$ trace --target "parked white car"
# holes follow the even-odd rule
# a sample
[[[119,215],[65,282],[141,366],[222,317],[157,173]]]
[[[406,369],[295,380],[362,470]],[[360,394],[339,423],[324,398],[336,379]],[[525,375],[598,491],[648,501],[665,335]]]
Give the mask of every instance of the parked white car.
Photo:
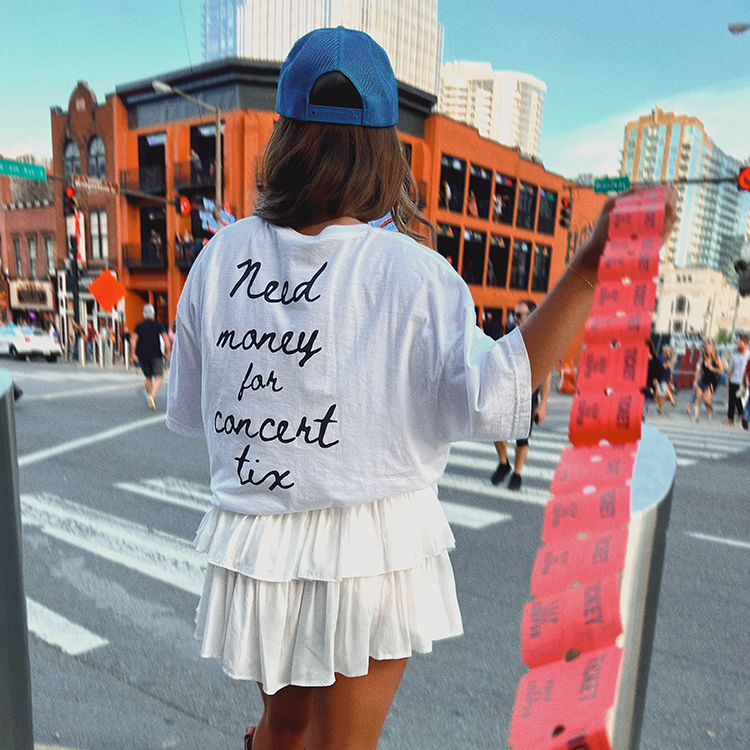
[[[15,359],[21,359],[27,356],[44,356],[50,363],[55,361],[63,354],[60,345],[53,335],[39,328],[27,326],[3,325],[0,329],[0,354],[6,354]]]

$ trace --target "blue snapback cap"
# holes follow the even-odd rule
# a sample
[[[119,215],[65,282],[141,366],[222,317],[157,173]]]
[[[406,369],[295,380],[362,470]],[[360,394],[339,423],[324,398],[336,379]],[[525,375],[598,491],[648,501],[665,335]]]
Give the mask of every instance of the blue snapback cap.
[[[297,120],[344,124],[356,124],[368,127],[388,127],[398,123],[398,92],[396,78],[385,50],[364,32],[338,27],[318,29],[306,34],[296,42],[282,66],[277,90],[276,111],[282,116]],[[311,105],[308,100],[310,92],[319,76],[336,70],[347,76],[359,93],[363,104],[363,110],[338,107]]]

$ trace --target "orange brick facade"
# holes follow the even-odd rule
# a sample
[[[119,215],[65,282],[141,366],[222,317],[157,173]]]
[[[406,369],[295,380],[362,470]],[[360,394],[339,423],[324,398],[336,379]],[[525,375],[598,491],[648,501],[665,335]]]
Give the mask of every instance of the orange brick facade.
[[[106,164],[106,182],[118,185],[119,195],[79,189],[78,197],[86,228],[88,265],[80,288],[88,316],[96,313],[94,302],[84,293],[87,285],[105,266],[114,271],[127,290],[121,327],[133,328],[140,320],[143,301],[154,303],[159,319],[171,326],[190,265],[211,232],[205,229],[208,203],[215,195],[215,115],[173,94],[157,94],[148,80],[121,86],[100,105],[86,85],[80,82],[71,96],[68,112],[52,109],[54,173],[72,179],[65,149],[74,140],[80,153],[80,174],[89,175],[89,151],[96,136],[103,140]],[[480,137],[475,129],[429,112],[435,100],[407,87],[401,87],[401,131],[420,190],[424,214],[438,229],[438,249],[467,280],[477,307],[477,322],[496,336],[519,299],[529,298],[539,302],[564,269],[567,258],[588,233],[605,197],[545,170],[542,165],[522,158],[518,152]],[[263,150],[277,117],[273,111],[278,67],[236,60],[215,62],[162,77],[164,81],[222,110],[223,202],[234,218],[251,215],[256,194],[255,180]],[[55,236],[65,237],[62,193],[65,180],[56,181]],[[94,247],[102,248],[102,239],[91,237],[92,221],[101,223],[106,213],[106,256],[92,257]],[[571,229],[558,226],[559,204],[563,195],[573,201]],[[193,209],[183,216],[174,205],[182,196]],[[58,240],[58,262],[61,266],[65,251]]]

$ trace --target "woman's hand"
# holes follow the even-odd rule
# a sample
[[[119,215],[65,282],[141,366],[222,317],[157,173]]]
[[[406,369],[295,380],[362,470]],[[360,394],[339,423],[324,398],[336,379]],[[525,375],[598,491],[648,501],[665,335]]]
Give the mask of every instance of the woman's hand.
[[[595,223],[593,233],[580,248],[570,263],[574,271],[594,285],[597,281],[599,262],[608,239],[610,217],[614,209],[617,197],[612,197],[606,201]],[[665,243],[675,225],[678,195],[675,187],[670,183],[665,186],[665,208],[662,239]],[[635,194],[638,191],[632,190],[622,194],[624,196]]]

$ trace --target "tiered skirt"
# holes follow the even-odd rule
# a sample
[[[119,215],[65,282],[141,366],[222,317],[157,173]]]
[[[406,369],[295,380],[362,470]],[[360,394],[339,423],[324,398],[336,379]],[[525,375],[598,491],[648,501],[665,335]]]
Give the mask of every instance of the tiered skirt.
[[[213,507],[205,516],[195,537],[198,550],[207,554],[208,565],[196,619],[196,637],[202,641],[201,656],[222,659],[224,671],[234,679],[257,681],[269,695],[288,685],[325,686],[333,684],[337,674],[353,677],[367,674],[369,659],[396,659],[432,650],[432,642],[463,633],[449,552],[454,546],[454,537],[433,489],[424,489],[357,506],[263,516],[247,516]]]

